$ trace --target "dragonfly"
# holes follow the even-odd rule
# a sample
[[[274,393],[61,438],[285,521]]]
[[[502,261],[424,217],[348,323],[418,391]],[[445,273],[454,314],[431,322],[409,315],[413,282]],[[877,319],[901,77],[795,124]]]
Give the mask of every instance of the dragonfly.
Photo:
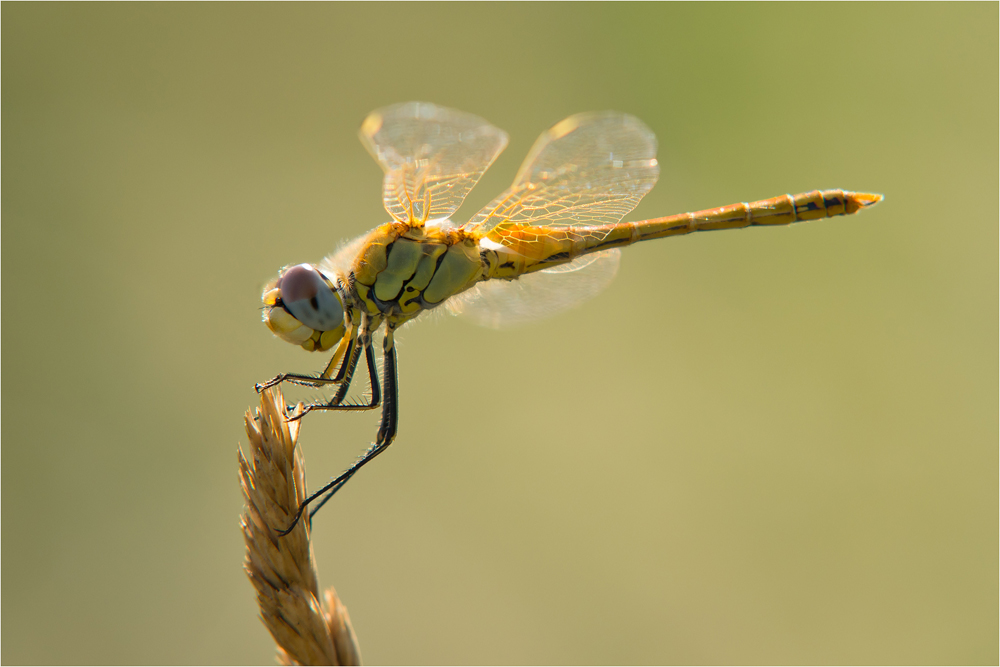
[[[313,352],[333,352],[327,365],[317,374],[285,373],[257,386],[258,392],[284,382],[333,389],[331,398],[299,406],[291,420],[313,411],[382,410],[375,441],[348,469],[304,500],[283,535],[289,533],[313,502],[310,518],[365,465],[389,447],[398,432],[397,358],[394,335],[398,327],[439,306],[484,326],[500,328],[550,316],[582,303],[607,287],[618,269],[621,248],[638,242],[705,231],[782,225],[856,213],[881,201],[883,195],[834,189],[810,192],[639,221],[621,222],[658,180],[657,141],[651,129],[635,116],[613,111],[577,114],[561,121],[542,134],[530,150],[511,186],[463,224],[450,218],[508,142],[507,134],[478,116],[424,102],[408,102],[376,110],[365,118],[359,132],[362,142],[384,171],[382,197],[391,220],[347,244],[320,262],[285,266],[263,291],[263,321],[278,338]],[[358,403],[346,400],[363,356],[371,395]],[[378,375],[373,338],[383,326],[382,379]]]

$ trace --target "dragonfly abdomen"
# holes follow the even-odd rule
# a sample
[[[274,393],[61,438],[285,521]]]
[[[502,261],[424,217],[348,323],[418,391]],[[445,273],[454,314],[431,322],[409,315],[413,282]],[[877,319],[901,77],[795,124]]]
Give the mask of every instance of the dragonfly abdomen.
[[[744,228],[751,226],[772,226],[853,214],[882,200],[881,194],[858,193],[835,189],[790,195],[785,195],[749,203],[740,203],[718,208],[635,222],[621,223],[633,229],[633,242],[703,231]]]
[[[607,249],[624,247],[636,242],[703,231],[735,229],[753,226],[776,226],[836,216],[853,214],[882,200],[881,195],[835,189],[774,197],[770,199],[641,221],[591,226],[536,226],[525,224],[503,223],[494,227],[480,243],[486,250],[485,254],[496,255],[484,274],[489,278],[513,279],[521,275],[568,263],[579,256]]]

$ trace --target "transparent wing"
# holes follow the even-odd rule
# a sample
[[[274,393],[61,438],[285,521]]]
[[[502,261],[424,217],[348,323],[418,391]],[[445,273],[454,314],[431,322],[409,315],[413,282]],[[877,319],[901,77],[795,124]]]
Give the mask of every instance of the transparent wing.
[[[361,141],[384,170],[383,197],[385,207],[392,217],[402,222],[420,224],[432,219],[449,217],[457,209],[479,179],[507,144],[508,138],[505,133],[477,116],[423,102],[408,102],[373,111],[365,120],[359,132]]]
[[[612,224],[620,221],[656,183],[659,170],[655,157],[657,145],[654,133],[638,118],[618,112],[598,112],[575,115],[557,124],[541,135],[529,153],[511,187],[473,217],[464,228],[484,232],[504,222],[552,226]]]
[[[473,288],[446,301],[448,310],[481,326],[497,329],[510,328],[555,315],[575,307],[595,296],[610,285],[619,267],[620,249],[612,249],[583,256],[565,265],[526,275],[512,281],[497,280],[482,282]]]

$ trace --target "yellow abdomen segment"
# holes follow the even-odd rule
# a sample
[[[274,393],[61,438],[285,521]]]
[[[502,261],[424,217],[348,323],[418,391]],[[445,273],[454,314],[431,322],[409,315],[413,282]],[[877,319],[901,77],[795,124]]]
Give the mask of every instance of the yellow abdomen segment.
[[[782,196],[750,203],[741,203],[709,210],[623,224],[632,228],[636,241],[701,231],[741,228],[751,226],[783,225],[829,217],[853,214],[882,200],[882,195],[850,192],[837,189]]]
[[[490,230],[481,242],[484,247],[495,250],[498,256],[495,266],[490,267],[489,277],[507,279],[569,262],[582,255],[606,249],[623,247],[641,241],[696,232],[759,226],[787,225],[792,223],[855,213],[879,202],[883,197],[877,194],[849,192],[837,189],[782,196],[750,203],[741,203],[718,208],[641,221],[592,226],[545,227],[503,222]]]

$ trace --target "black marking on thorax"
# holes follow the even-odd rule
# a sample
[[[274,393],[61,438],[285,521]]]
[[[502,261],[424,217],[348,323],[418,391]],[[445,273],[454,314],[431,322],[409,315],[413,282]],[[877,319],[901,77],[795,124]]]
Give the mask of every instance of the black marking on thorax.
[[[376,276],[375,285],[367,286],[368,299],[375,304],[381,314],[389,316],[404,314],[400,305],[400,299],[405,295],[410,295],[417,291],[420,295],[415,299],[411,299],[409,303],[415,303],[419,305],[418,311],[431,309],[444,302],[434,303],[427,302],[422,295],[422,291],[410,284],[414,278],[426,253],[421,255],[421,259],[416,262],[412,272],[402,281],[400,290],[396,295],[387,300],[379,299],[375,293],[375,287],[378,283],[378,276]],[[433,278],[447,254],[447,250],[437,256],[428,285]],[[422,241],[415,239],[406,239],[410,242],[415,242],[425,246],[431,246],[438,244],[450,247],[448,243],[433,241]],[[389,257],[393,247],[399,239],[386,245],[386,267],[389,267]]]

